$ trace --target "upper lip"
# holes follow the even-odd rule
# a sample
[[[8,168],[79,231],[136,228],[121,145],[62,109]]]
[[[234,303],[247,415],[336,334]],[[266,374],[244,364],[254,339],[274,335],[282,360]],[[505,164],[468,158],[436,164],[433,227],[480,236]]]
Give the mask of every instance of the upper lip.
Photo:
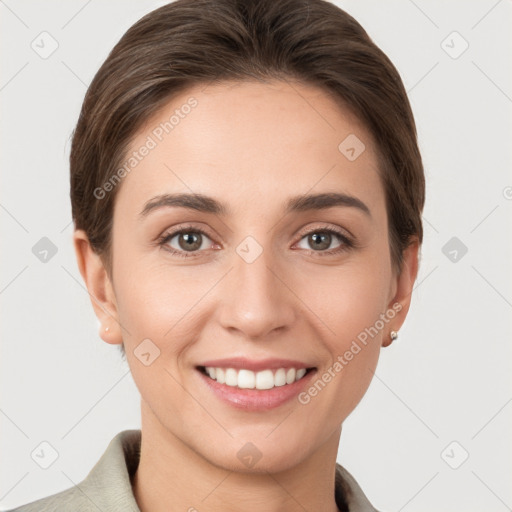
[[[198,366],[209,367],[213,367],[241,369],[246,369],[254,371],[258,371],[268,369],[291,368],[299,369],[304,368],[306,369],[315,367],[313,365],[307,364],[296,360],[271,358],[259,360],[253,360],[241,357],[236,357],[234,358],[228,358],[206,361]]]

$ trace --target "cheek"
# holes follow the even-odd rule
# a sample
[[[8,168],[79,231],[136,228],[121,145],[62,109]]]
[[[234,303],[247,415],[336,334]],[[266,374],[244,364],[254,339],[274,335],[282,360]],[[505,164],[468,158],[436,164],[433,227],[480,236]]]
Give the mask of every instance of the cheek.
[[[336,394],[335,406],[343,409],[342,416],[348,415],[359,402],[369,387],[378,361],[383,336],[386,332],[391,315],[387,315],[388,293],[391,276],[390,266],[377,257],[372,263],[352,272],[348,272],[336,283],[338,290],[335,309],[337,315],[332,317],[332,326],[337,333],[329,347],[333,360],[338,362],[337,368],[339,377],[332,391]],[[340,403],[336,398],[341,398]]]
[[[152,339],[162,352],[176,354],[188,343],[186,339],[193,338],[190,329],[200,323],[197,316],[202,309],[198,303],[205,294],[215,283],[215,276],[210,272],[205,276],[190,266],[171,270],[168,264],[145,264],[140,261],[130,265],[126,261],[119,264],[116,276],[116,291],[117,307],[120,319],[130,334],[124,336],[124,343],[134,348],[145,338]]]
[[[369,386],[379,357],[382,337],[387,327],[386,309],[391,275],[390,267],[386,260],[369,251],[365,256],[337,269],[331,268],[306,279],[302,279],[302,292],[300,296],[318,319],[316,322],[319,330],[325,333],[323,340],[330,360],[326,361],[327,367],[336,377],[330,378],[334,384],[331,388],[335,407],[342,407],[346,412],[356,405]],[[344,398],[338,403],[338,397]],[[329,374],[324,379],[329,380]]]
[[[382,335],[381,316],[385,309],[382,278],[379,273],[354,272],[344,272],[335,279],[331,279],[325,286],[318,288],[314,299],[317,307],[311,306],[312,310],[318,311],[323,323],[329,327],[323,340],[324,347],[329,356],[304,397],[305,401],[311,400],[317,420],[311,420],[316,428],[325,428],[324,421],[331,429],[349,416],[367,391],[377,365],[380,352]]]
[[[191,281],[181,276],[179,272],[163,272],[162,268],[145,266],[140,263],[130,267],[120,265],[116,274],[117,306],[120,322],[127,329],[123,334],[127,360],[134,380],[142,396],[157,410],[161,399],[168,410],[186,409],[187,403],[180,386],[177,382],[182,380],[180,364],[187,349],[197,338],[193,329],[197,328],[197,321],[194,317],[194,306],[205,292],[205,287],[198,282]],[[150,354],[145,360],[143,354]]]
[[[386,307],[391,275],[388,267],[379,259],[370,257],[358,260],[354,259],[351,263],[337,268],[333,267],[312,273],[308,276],[304,275],[296,281],[295,288],[301,290],[299,295],[307,307],[317,315],[319,323],[326,332],[333,348],[336,352],[343,351],[346,344],[357,337],[360,332],[374,324]]]

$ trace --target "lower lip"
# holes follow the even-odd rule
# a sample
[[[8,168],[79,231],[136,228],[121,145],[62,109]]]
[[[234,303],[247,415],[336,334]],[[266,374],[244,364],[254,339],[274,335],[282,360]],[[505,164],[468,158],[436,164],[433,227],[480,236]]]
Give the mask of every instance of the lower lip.
[[[199,374],[208,387],[212,391],[223,401],[234,407],[248,411],[260,411],[273,409],[282,405],[297,396],[308,383],[317,370],[311,370],[302,378],[294,383],[276,387],[267,390],[247,389],[243,389],[219,383],[202,372],[196,369]]]

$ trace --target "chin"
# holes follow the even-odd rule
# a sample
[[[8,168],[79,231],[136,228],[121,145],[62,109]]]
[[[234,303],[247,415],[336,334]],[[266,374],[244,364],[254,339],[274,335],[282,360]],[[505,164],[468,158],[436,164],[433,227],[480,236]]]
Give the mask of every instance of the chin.
[[[308,456],[303,440],[297,439],[293,441],[289,438],[285,444],[280,438],[271,439],[272,434],[266,439],[267,434],[261,435],[249,436],[246,441],[242,441],[238,438],[224,444],[217,443],[213,452],[207,453],[203,452],[203,457],[216,467],[239,473],[254,474],[276,473],[288,470],[297,465]]]

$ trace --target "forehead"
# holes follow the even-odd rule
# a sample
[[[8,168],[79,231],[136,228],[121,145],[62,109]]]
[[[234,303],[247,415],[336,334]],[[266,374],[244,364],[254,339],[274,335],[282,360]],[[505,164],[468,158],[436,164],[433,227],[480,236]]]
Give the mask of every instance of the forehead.
[[[133,139],[124,162],[131,161],[116,200],[116,209],[122,208],[124,214],[133,216],[135,207],[139,211],[150,197],[169,192],[201,193],[212,196],[225,197],[245,210],[249,206],[247,200],[256,200],[267,206],[274,200],[308,192],[344,192],[364,196],[365,201],[376,205],[383,202],[383,192],[378,174],[378,164],[371,135],[353,114],[317,87],[289,82],[276,81],[268,83],[252,82],[237,82],[195,86],[176,96],[146,122]]]

